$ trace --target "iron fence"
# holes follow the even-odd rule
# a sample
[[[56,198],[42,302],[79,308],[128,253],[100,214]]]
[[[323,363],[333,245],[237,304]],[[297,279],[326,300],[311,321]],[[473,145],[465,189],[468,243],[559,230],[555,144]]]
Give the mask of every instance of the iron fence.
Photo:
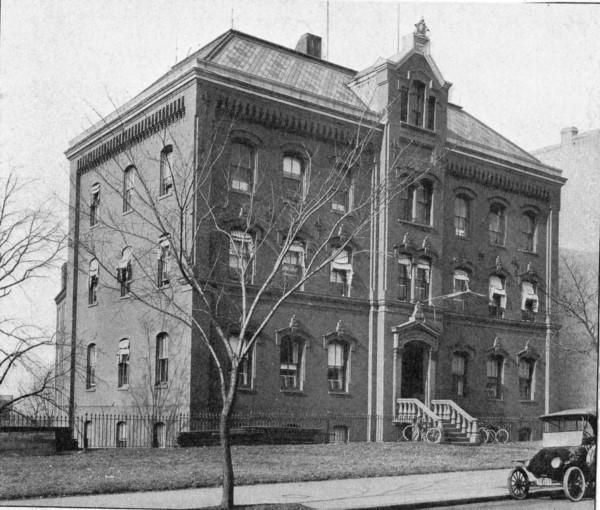
[[[75,416],[73,435],[80,448],[157,448],[177,446],[177,438],[181,432],[208,431],[218,432],[220,413],[176,414],[129,414],[87,413]],[[387,442],[400,440],[402,431],[392,415],[378,415],[335,413],[251,413],[232,414],[230,425],[231,430],[240,430],[255,427],[270,427],[312,429],[321,430],[324,441],[332,443],[353,442],[364,442],[368,439]],[[509,441],[541,440],[543,424],[535,418],[519,418],[491,416],[479,418],[480,423],[493,428],[504,428],[509,432]],[[15,413],[3,413],[0,417],[0,427],[26,427],[30,428],[53,427],[69,427],[69,421],[67,415],[37,416],[27,416]]]

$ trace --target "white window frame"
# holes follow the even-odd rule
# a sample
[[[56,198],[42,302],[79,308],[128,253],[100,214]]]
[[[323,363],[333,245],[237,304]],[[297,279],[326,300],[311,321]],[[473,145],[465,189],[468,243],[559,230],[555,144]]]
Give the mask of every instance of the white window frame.
[[[120,283],[120,292],[122,298],[130,294],[133,277],[132,270],[132,263],[131,261],[133,253],[131,247],[125,247],[122,252],[122,256],[117,266],[117,282]]]
[[[90,344],[88,344],[86,352],[86,389],[94,389],[96,386],[96,380],[97,354],[97,346],[94,342]]]
[[[253,283],[255,260],[253,256],[254,246],[254,238],[250,233],[242,231],[235,230],[230,232],[229,251],[228,267],[230,271],[238,271],[245,276],[249,283]],[[235,265],[232,265],[233,258],[237,261]]]
[[[169,362],[169,348],[170,338],[167,333],[160,333],[156,338],[156,352],[155,361],[156,365],[155,386],[164,386],[168,384],[169,380],[168,368]]]
[[[167,145],[162,150],[160,156],[159,181],[159,196],[165,196],[171,193],[173,186],[172,156],[173,150],[172,145]]]
[[[410,257],[406,255],[400,255],[398,258],[399,271],[402,271],[401,267],[405,268],[406,279],[407,281],[405,285],[405,298],[401,299],[399,291],[398,297],[399,301],[404,302],[410,302],[412,299],[412,261]],[[401,287],[400,283],[397,284]],[[400,282],[400,276],[399,279]]]
[[[280,346],[280,388],[284,391],[303,391],[304,381],[305,349],[307,343],[299,337],[287,336],[282,339]],[[284,345],[287,343],[291,345],[292,353],[292,363],[285,363],[282,358]],[[296,382],[290,385],[286,382],[291,379]],[[296,372],[291,374],[282,372],[290,372]]]
[[[130,351],[130,343],[129,339],[122,339],[119,343],[117,355],[118,365],[118,375],[117,388],[124,388],[129,387],[129,383]]]
[[[159,287],[169,286],[172,282],[171,268],[172,264],[172,250],[170,238],[169,236],[164,236],[159,239],[157,254],[158,263],[157,274],[157,283]]]
[[[533,358],[522,356],[519,360],[518,367],[519,389],[519,399],[523,401],[531,401],[535,400],[535,382],[537,366],[537,361]],[[523,397],[521,393],[521,380],[527,380],[529,393],[529,396]],[[529,371],[526,377],[523,377],[522,364],[526,364],[529,369]]]
[[[123,213],[127,213],[133,211],[133,200],[135,185],[135,166],[129,166],[124,170],[123,175]]]
[[[100,194],[100,183],[96,183],[91,187],[90,194],[90,205],[89,214],[90,224],[90,228],[96,227],[99,223]]]
[[[507,295],[505,289],[505,284],[504,279],[497,275],[493,275],[489,277],[489,296],[490,306],[495,306],[495,296],[500,296],[500,312],[495,316],[503,317],[507,306]]]
[[[349,393],[350,378],[351,349],[349,343],[339,340],[332,340],[327,345],[327,351],[328,361],[327,365],[328,373],[328,384],[329,392],[338,392]],[[331,378],[334,370],[338,377]]]
[[[234,141],[231,145],[231,153],[229,170],[230,172],[230,181],[229,185],[231,190],[237,192],[249,194],[252,194],[254,190],[255,172],[256,166],[256,149],[251,145],[242,141]],[[250,167],[241,166],[241,160],[237,164],[233,162],[234,155],[233,152],[236,146],[243,147],[249,151]],[[241,178],[245,172],[246,179]]]
[[[88,278],[88,306],[96,305],[98,301],[98,296],[97,296],[99,285],[99,261],[95,258],[90,261],[89,267]]]
[[[293,285],[304,277],[306,267],[305,266],[305,257],[306,251],[304,243],[295,240],[290,246],[282,261],[282,270],[285,279],[290,277],[295,279]],[[297,264],[291,263],[291,257],[297,257],[298,262]],[[302,292],[304,289],[304,282],[299,288]],[[288,268],[294,267],[297,269],[290,271]]]
[[[353,275],[352,254],[351,249],[347,247],[339,251],[339,252],[331,262],[330,281],[332,283],[343,284],[342,295],[345,297],[351,297],[351,292]]]
[[[454,218],[455,236],[463,238],[469,237],[470,232],[471,213],[470,215],[471,204],[471,200],[463,195],[459,195],[455,197]],[[460,222],[464,222],[464,225],[460,226]],[[460,214],[464,212],[464,216]]]

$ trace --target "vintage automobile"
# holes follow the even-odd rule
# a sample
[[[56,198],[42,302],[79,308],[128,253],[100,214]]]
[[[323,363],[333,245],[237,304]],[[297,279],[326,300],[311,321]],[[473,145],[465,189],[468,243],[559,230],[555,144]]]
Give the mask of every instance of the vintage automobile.
[[[592,494],[595,488],[596,452],[597,412],[592,409],[572,409],[544,415],[539,418],[544,422],[543,447],[534,457],[525,462],[519,461],[509,474],[507,482],[509,493],[515,499],[525,499],[532,488],[550,491],[550,497],[558,497],[557,489],[562,489],[567,498],[573,501],[579,501],[587,494]]]

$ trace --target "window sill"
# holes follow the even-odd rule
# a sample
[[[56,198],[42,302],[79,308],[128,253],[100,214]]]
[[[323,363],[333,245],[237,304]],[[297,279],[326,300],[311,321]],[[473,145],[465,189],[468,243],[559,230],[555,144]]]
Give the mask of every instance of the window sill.
[[[244,196],[252,196],[253,192],[251,191],[247,191],[235,189],[230,187],[229,190],[230,192],[238,194]]]
[[[160,201],[164,200],[172,196],[173,193],[170,190],[169,192],[159,196],[158,199]]]
[[[96,303],[88,304],[88,308],[98,307],[96,306],[98,306],[98,302],[94,302]]]
[[[419,228],[429,230],[433,230],[434,226],[430,224],[427,224],[416,221],[405,220],[398,217],[397,221],[401,224],[410,225]]]
[[[329,390],[328,393],[330,396],[339,397],[343,397],[347,398],[352,396],[351,395],[349,392],[345,391],[337,391]]]
[[[521,248],[520,247],[517,251],[528,255],[532,255],[538,257],[539,257],[539,253],[536,251],[532,251]]]
[[[490,242],[489,245],[497,248],[501,248],[506,250],[505,242],[504,244],[498,244]]]
[[[464,241],[470,241],[472,240],[471,236],[467,235],[459,235],[455,234],[455,238]]]
[[[99,224],[97,223],[93,225],[91,225],[89,226],[89,230],[91,231],[99,227]]]
[[[237,389],[239,392],[247,394],[256,394],[256,390],[254,388],[250,387],[238,386]]]
[[[127,385],[123,385],[117,388],[118,391],[129,391],[129,384],[125,384]]]
[[[132,209],[128,209],[127,211],[123,211],[122,215],[125,216],[132,214],[135,211]]]
[[[168,388],[168,382],[162,382],[160,383],[156,383],[155,386],[156,389],[164,389]]]
[[[280,393],[291,396],[304,396],[304,391],[301,389],[280,389]]]
[[[127,300],[132,298],[131,293],[127,293],[127,294],[120,296],[120,300]]]
[[[403,127],[407,127],[429,135],[436,135],[436,131],[414,124],[411,123],[407,121],[401,121],[401,126]]]
[[[540,405],[538,404],[540,403],[535,400],[524,399],[520,399],[519,402],[520,404],[529,405]]]
[[[503,403],[504,401],[505,400],[501,397],[497,398],[493,397],[487,397],[487,401],[490,402],[494,402]]]
[[[331,213],[341,216],[347,215],[348,214],[352,214],[348,209],[342,210],[331,207]]]
[[[93,387],[86,388],[86,392],[94,392],[96,391],[96,387],[95,386],[91,386]]]

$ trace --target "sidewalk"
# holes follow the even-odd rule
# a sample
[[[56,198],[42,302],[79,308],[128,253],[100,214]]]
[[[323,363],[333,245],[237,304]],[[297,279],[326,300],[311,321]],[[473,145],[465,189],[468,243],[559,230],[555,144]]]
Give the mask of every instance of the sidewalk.
[[[240,486],[235,489],[235,505],[246,505],[266,503],[299,503],[313,509],[350,509],[387,507],[404,508],[426,507],[430,504],[442,502],[455,504],[508,498],[506,483],[509,469],[500,470],[446,473],[389,477],[334,480],[324,481]],[[95,508],[149,508],[188,509],[214,506],[220,503],[221,487],[213,488],[87,496],[77,496],[61,498],[0,501],[0,506],[21,506]]]

